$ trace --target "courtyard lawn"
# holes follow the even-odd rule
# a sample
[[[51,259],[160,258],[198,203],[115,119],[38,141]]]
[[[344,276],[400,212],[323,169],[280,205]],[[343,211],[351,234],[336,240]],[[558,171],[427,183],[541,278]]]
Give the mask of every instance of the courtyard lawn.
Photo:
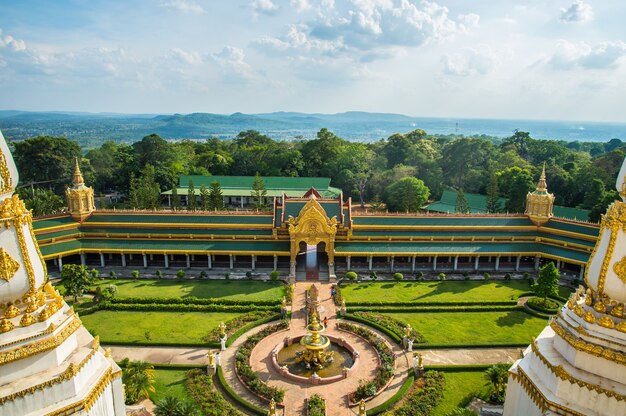
[[[172,369],[155,369],[155,392],[150,394],[150,398],[155,404],[166,396],[173,396],[185,401],[191,401],[186,389],[185,384],[186,374],[188,370]]]
[[[203,344],[202,338],[221,323],[242,314],[238,313],[206,312],[155,312],[113,311],[101,311],[80,317],[86,328],[94,335],[99,335],[102,343],[114,344],[119,343],[125,344],[132,343],[152,345],[191,344]]]
[[[342,294],[348,302],[369,302],[376,301],[393,303],[398,302],[470,302],[493,301],[517,301],[519,295],[530,290],[528,281],[513,280],[511,281],[459,281],[425,282],[365,282],[342,285]]]
[[[481,371],[467,371],[465,372],[444,372],[446,382],[443,399],[437,407],[433,410],[432,416],[446,416],[457,407],[465,407],[473,397],[478,397],[484,399],[488,398],[493,389],[491,385],[484,376],[485,373]]]
[[[383,313],[383,314],[409,324],[425,337],[427,344],[448,345],[475,345],[488,346],[492,344],[530,344],[532,336],[537,336],[547,324],[547,319],[533,316],[522,311],[498,311],[496,312],[431,312],[409,313]]]
[[[95,285],[105,288],[112,283],[118,288],[117,298],[136,297],[177,298],[193,297],[204,298],[217,298],[246,301],[281,301],[283,294],[282,284],[275,282],[243,281],[211,280],[147,280],[143,279],[133,280],[115,280],[106,279],[102,280],[96,280]]]

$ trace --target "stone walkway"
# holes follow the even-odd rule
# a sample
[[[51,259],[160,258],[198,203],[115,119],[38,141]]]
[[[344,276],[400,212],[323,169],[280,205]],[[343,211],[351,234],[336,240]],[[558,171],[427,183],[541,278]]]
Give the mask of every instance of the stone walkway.
[[[373,347],[357,336],[338,330],[335,324],[336,310],[330,294],[331,284],[315,282],[319,290],[321,305],[321,316],[329,319],[328,327],[325,333],[344,338],[358,349],[360,356],[360,361],[347,378],[330,384],[317,386],[309,385],[301,385],[280,376],[271,365],[270,351],[287,336],[293,337],[305,334],[305,290],[310,286],[311,282],[297,282],[295,290],[290,329],[271,335],[260,342],[253,350],[251,356],[251,365],[263,381],[285,389],[285,407],[277,413],[284,415],[305,415],[304,399],[316,393],[320,394],[327,402],[328,414],[339,416],[358,415],[358,407],[349,408],[347,395],[356,389],[360,380],[371,380],[375,375],[378,359]],[[480,349],[437,349],[420,351],[424,356],[424,366],[450,364],[454,365],[477,364],[511,363],[521,356],[521,348],[482,348]],[[205,365],[208,349],[198,348],[138,347],[120,346],[111,348],[113,358],[117,361],[125,357],[161,364]],[[268,408],[268,404],[250,392],[239,380],[235,371],[235,354],[240,345],[251,335],[260,331],[272,322],[252,329],[240,337],[225,351],[221,352],[221,362],[227,382],[241,397],[262,408]],[[383,334],[369,328],[385,339],[392,348],[396,357],[396,374],[387,389],[366,404],[367,410],[384,402],[399,390],[407,376],[410,366],[409,355]]]

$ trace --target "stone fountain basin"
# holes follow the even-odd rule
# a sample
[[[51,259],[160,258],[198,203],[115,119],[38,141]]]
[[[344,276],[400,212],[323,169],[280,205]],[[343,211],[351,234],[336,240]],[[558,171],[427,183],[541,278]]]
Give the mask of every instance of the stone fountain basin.
[[[349,343],[342,337],[337,337],[329,335],[324,335],[331,343],[344,348],[352,355],[353,363],[349,368],[342,369],[341,373],[333,376],[324,377],[314,374],[309,377],[305,377],[291,373],[286,366],[281,366],[278,361],[278,355],[281,350],[294,344],[300,343],[300,340],[306,336],[306,334],[294,337],[286,337],[282,342],[275,346],[271,353],[271,362],[276,371],[287,379],[301,383],[314,385],[327,384],[346,379],[354,368],[358,365],[359,359],[359,354],[355,347]]]

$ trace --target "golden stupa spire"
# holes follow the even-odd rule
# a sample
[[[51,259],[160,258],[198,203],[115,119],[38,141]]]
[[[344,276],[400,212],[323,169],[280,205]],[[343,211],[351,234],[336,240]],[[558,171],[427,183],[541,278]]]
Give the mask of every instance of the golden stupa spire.
[[[78,187],[79,186],[84,185],[84,180],[79,166],[78,159],[79,158],[75,158],[75,170],[73,176],[73,182],[74,187]]]
[[[545,192],[546,190],[547,192],[546,172],[545,174],[546,167],[546,163],[544,161],[542,172],[539,181],[537,185],[537,191]]]

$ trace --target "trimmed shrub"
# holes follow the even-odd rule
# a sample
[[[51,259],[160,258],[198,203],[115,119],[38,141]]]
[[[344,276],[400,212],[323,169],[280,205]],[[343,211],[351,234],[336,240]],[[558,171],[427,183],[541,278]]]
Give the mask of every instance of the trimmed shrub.
[[[277,281],[279,276],[279,272],[276,270],[272,270],[269,275],[271,281]]]
[[[208,276],[207,272],[204,270],[203,269],[200,273],[199,277],[202,279],[207,278]]]
[[[158,279],[162,279],[163,278],[163,274],[161,270],[157,270],[156,273],[156,275]]]
[[[490,277],[490,273],[486,272],[483,275],[484,280],[489,280],[491,276]]]
[[[182,269],[179,269],[176,275],[178,279],[182,279],[186,276],[186,272]]]
[[[416,280],[420,281],[424,281],[425,280],[424,275],[424,273],[420,271],[415,274],[416,278]]]
[[[111,270],[109,273],[109,275],[110,279],[115,280],[117,279],[117,275],[115,271]]]
[[[404,277],[402,273],[401,273],[398,272],[393,274],[392,278],[398,282],[402,280],[403,280]]]
[[[442,272],[442,273],[439,274],[439,280],[441,281],[445,281],[446,279],[446,274]]]
[[[225,279],[228,280],[230,279],[230,272],[224,272],[224,274],[223,274]]]
[[[139,271],[135,270],[133,270],[131,274],[134,279],[138,279],[139,277]]]
[[[370,279],[375,281],[376,280],[378,279],[378,276],[376,272],[374,271],[373,270],[370,274]]]
[[[543,298],[536,297],[532,297],[527,300],[526,305],[530,308],[539,312],[550,314],[555,314],[561,306],[556,300],[546,299],[545,304]]]
[[[315,394],[308,398],[307,403],[307,416],[326,416],[326,407],[325,402],[323,398],[317,394]]]
[[[352,281],[356,280],[358,276],[356,272],[350,271],[345,274],[345,278],[350,279],[348,280]]]
[[[506,273],[504,276],[504,279],[507,280],[511,280],[512,276],[510,273]]]
[[[251,271],[247,271],[246,274],[245,273],[247,279],[251,280],[252,278],[252,273]]]
[[[94,280],[98,279],[99,275],[99,271],[98,270],[94,268],[95,269],[91,269],[90,273],[93,280]]]

